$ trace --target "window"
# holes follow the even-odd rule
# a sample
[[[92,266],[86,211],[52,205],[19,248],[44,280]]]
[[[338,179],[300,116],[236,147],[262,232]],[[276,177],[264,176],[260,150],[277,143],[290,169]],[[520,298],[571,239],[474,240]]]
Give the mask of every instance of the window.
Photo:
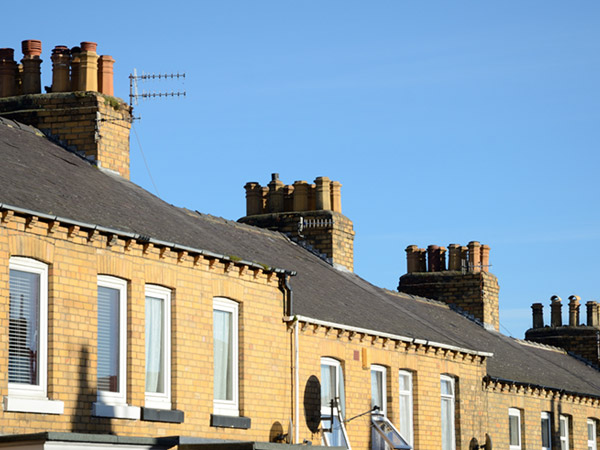
[[[159,286],[146,285],[145,311],[145,407],[164,409],[171,409],[171,389],[170,370],[171,336],[170,325],[171,295],[170,290]]]
[[[597,442],[596,425],[596,421],[593,419],[587,419],[587,434],[588,450],[597,450]]]
[[[400,422],[399,431],[403,438],[412,446],[413,444],[413,400],[412,373],[401,369],[399,372],[399,414]]]
[[[46,397],[47,355],[47,265],[34,260],[23,258],[11,258],[9,266],[10,270],[9,343],[9,356],[8,371],[9,395],[13,393],[36,397]]]
[[[509,440],[510,450],[521,450],[521,414],[519,409],[513,408],[509,408]]]
[[[551,445],[551,417],[550,413],[546,412],[541,412],[541,432],[542,446],[542,450],[551,450],[552,446]]]
[[[371,406],[373,409],[376,405],[379,409],[376,412],[385,416],[387,415],[386,396],[387,398],[386,389],[386,368],[378,365],[371,365]]]
[[[47,350],[48,328],[48,266],[38,261],[22,257],[12,257],[9,262],[9,322],[8,327],[9,349],[8,360],[8,396],[5,400],[4,409],[8,411],[33,412],[55,414],[63,414],[63,403],[59,401],[48,401],[47,396],[47,364],[48,354]]]
[[[125,280],[114,277],[98,275],[97,320],[97,401],[94,405],[93,414],[97,416],[136,419],[140,419],[140,408],[126,405],[127,339],[127,284]]]
[[[343,374],[340,362],[331,358],[321,358],[321,416],[324,432],[323,431],[324,444],[328,446],[338,446],[350,449],[349,442],[343,420],[345,410],[344,395],[344,387]]]
[[[561,450],[569,450],[569,435],[570,423],[569,416],[561,415],[559,417],[559,424],[560,440]]]
[[[442,436],[442,450],[455,450],[455,382],[453,378],[445,375],[442,375],[440,379],[441,383],[441,414]]]
[[[213,303],[213,326],[214,360],[214,413],[233,416],[239,415],[238,385],[238,303],[222,298],[214,298]]]

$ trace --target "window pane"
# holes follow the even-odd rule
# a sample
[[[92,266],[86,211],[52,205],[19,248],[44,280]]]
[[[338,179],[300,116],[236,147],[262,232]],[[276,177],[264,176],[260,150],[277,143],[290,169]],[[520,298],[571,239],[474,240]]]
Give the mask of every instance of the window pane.
[[[333,420],[332,428],[331,432],[326,432],[324,433],[329,444],[329,446],[336,446],[341,447],[348,448],[348,443],[346,439],[344,434],[342,425],[340,422],[338,415],[334,413]],[[323,425],[326,427],[331,424],[331,420],[328,415],[323,422]]]
[[[509,418],[510,445],[519,446],[520,444],[519,421],[519,417],[514,415],[510,415]]]
[[[146,377],[146,392],[155,393],[165,393],[164,348],[164,298],[146,297],[145,331]]]
[[[549,418],[545,417],[544,416],[541,420],[542,436],[542,447],[546,448],[550,448],[550,423]]]
[[[371,370],[371,382],[372,392],[371,407],[378,406],[380,409],[379,413],[385,414],[385,411],[383,409],[383,372],[376,370]]]
[[[400,394],[399,397],[399,431],[403,438],[410,444],[412,444],[412,389],[411,374],[400,372],[399,377]]]
[[[321,407],[330,407],[330,402],[334,397],[336,392],[335,383],[336,376],[335,375],[335,367],[327,364],[321,364]]]
[[[9,343],[9,382],[38,385],[39,324],[40,274],[31,273],[15,270],[10,270]]]
[[[441,379],[441,391],[442,395],[453,395],[453,393],[452,384],[450,380]]]
[[[215,309],[213,312],[214,336],[214,399],[219,400],[233,400],[233,387],[232,334],[232,313]]]
[[[99,391],[119,392],[119,349],[120,345],[119,326],[120,322],[119,305],[119,297],[120,293],[118,289],[98,286],[98,342],[97,349],[98,353],[97,386]]]
[[[454,450],[453,435],[454,421],[452,399],[442,398],[441,405],[442,431],[442,450]]]

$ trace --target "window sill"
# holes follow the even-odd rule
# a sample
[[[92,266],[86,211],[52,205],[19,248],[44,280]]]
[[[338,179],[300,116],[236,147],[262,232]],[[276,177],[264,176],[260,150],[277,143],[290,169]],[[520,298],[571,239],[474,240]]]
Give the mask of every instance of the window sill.
[[[92,408],[92,415],[98,417],[119,418],[123,419],[140,420],[140,407],[132,406],[124,404],[114,405],[107,404],[103,403],[95,402]]]
[[[175,423],[184,423],[184,412],[179,410],[170,410],[150,408],[146,407],[141,407],[141,420],[146,421],[162,422]]]
[[[44,398],[37,399],[12,396],[5,396],[3,404],[4,408],[4,411],[11,412],[21,412],[47,414],[63,414],[64,410],[64,402],[56,400],[51,400]]]
[[[216,414],[211,414],[211,418],[210,425],[212,427],[235,428],[240,429],[249,429],[251,426],[251,419],[247,417],[218,415]]]

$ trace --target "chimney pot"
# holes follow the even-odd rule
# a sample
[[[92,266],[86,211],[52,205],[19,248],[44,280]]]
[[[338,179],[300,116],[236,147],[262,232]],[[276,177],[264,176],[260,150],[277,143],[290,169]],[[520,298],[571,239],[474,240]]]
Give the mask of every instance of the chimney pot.
[[[579,326],[580,302],[580,297],[572,294],[569,298],[569,326]]]
[[[533,320],[533,326],[532,326],[534,329],[539,328],[543,328],[544,326],[543,309],[543,304],[541,303],[535,303],[530,307],[532,308]]]
[[[279,173],[272,173],[271,175],[271,179],[272,181],[276,181],[279,180]]]
[[[458,244],[450,244],[448,247],[449,251],[448,264],[448,270],[453,271],[457,271],[461,270],[462,263],[461,262],[462,258],[461,251],[461,246]]]
[[[52,92],[65,92],[70,90],[69,66],[70,62],[70,52],[66,46],[57,46],[53,49],[51,58],[53,65]]]
[[[489,259],[490,247],[487,245],[482,245],[480,249],[481,255],[480,259],[481,263],[481,270],[485,272],[489,272]]]
[[[93,42],[83,41],[85,42],[81,42],[80,47],[81,45],[81,51],[86,52],[96,52],[97,48],[97,43]]]
[[[414,245],[409,245],[405,250],[407,254],[407,273],[419,272],[419,262],[420,254],[418,246]]]
[[[481,272],[481,244],[477,241],[472,241],[468,243],[468,247],[469,269],[473,272]]]
[[[111,56],[107,55],[103,55],[99,57],[98,64],[98,91],[106,95],[112,96],[114,95],[113,76],[113,67],[115,60]]]
[[[282,181],[279,180],[279,174],[275,173],[272,176],[272,181],[268,185],[268,191],[267,204],[268,212],[272,213],[279,212],[283,212],[284,208],[284,193],[283,189],[284,185]]]
[[[555,295],[551,297],[551,327],[558,327],[562,326],[562,301],[560,297]]]
[[[0,60],[14,61],[14,49],[10,48],[0,48]]]
[[[316,189],[316,210],[331,210],[331,201],[330,186],[331,180],[327,177],[319,177],[315,179]]]
[[[18,68],[17,64],[14,60],[14,49],[10,48],[0,48],[0,97],[7,97],[17,95],[17,80]]]
[[[341,188],[342,184],[337,181],[331,181],[331,208],[333,211],[341,213],[342,212],[341,199]]]
[[[586,303],[587,315],[587,326],[591,326],[598,327],[600,323],[599,322],[599,304],[594,301],[589,301]]]
[[[42,44],[40,40],[23,40],[22,43],[22,51],[25,56],[34,57],[39,57],[42,52]]]
[[[439,246],[435,245],[429,245],[427,248],[427,260],[428,272],[440,272],[439,255]]]
[[[303,180],[298,180],[293,183],[294,189],[292,196],[293,198],[293,211],[299,212],[308,210],[308,202],[309,186],[307,182]]]

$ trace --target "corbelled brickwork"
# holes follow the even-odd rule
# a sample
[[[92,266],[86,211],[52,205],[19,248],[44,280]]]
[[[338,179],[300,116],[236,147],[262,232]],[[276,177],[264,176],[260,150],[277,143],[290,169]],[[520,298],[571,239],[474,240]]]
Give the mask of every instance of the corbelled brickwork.
[[[129,179],[129,136],[131,125],[131,114],[129,106],[121,100],[95,92],[66,92],[63,93],[39,94],[0,98],[0,115],[38,128],[52,138],[62,142],[64,146],[81,153],[101,167],[118,173],[125,178]]]

